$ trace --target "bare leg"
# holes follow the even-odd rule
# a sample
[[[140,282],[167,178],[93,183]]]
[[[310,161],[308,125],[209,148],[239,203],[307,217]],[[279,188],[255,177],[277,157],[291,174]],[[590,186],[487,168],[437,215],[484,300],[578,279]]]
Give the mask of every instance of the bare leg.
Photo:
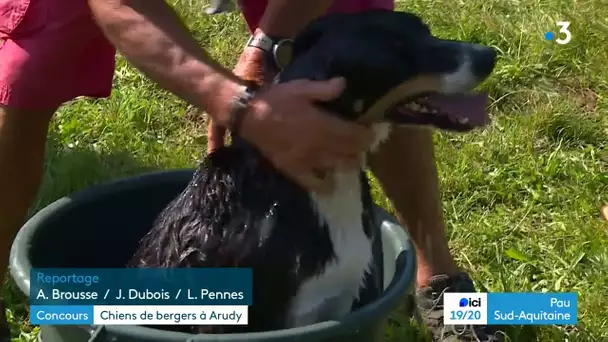
[[[450,253],[445,234],[438,182],[437,170],[434,157],[432,134],[431,130],[412,128],[397,128],[391,136],[370,159],[370,165],[374,174],[378,179],[385,193],[391,201],[401,223],[407,227],[416,248],[418,262],[417,275],[417,283],[419,287],[427,286],[429,280],[433,275],[442,274],[455,274],[458,269]]]
[[[10,248],[13,239],[27,215],[28,209],[37,192],[42,178],[45,146],[49,122],[56,109],[32,112],[19,110],[0,106],[0,270],[3,280],[8,268],[8,260]]]

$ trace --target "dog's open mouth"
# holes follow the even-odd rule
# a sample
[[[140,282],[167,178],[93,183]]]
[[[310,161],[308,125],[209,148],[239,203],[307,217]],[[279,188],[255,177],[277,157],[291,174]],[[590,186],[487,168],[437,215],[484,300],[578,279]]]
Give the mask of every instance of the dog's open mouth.
[[[392,121],[398,124],[417,125],[429,125],[442,129],[458,131],[466,131],[486,125],[489,121],[489,117],[486,110],[488,97],[486,93],[460,93],[454,94],[426,93],[411,97],[395,106],[388,114],[388,118]]]
[[[435,75],[420,75],[393,88],[373,104],[359,120],[363,123],[370,123],[387,120],[398,125],[430,126],[445,130],[464,132],[489,124],[489,116],[487,112],[488,95],[484,92],[465,92],[448,94],[441,92],[441,79]]]

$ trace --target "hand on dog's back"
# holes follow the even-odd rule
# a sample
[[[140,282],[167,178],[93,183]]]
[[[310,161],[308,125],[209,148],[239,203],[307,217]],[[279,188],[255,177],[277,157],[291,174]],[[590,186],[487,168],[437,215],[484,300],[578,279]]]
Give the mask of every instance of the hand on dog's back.
[[[370,129],[355,123],[344,121],[326,113],[313,103],[329,101],[338,97],[344,88],[344,80],[336,78],[328,81],[320,81],[298,80],[270,86],[267,91],[258,94],[252,102],[252,110],[245,116],[240,136],[253,143],[274,166],[306,189],[322,193],[330,191],[332,187],[331,177],[320,178],[314,170],[326,171],[360,167],[360,157],[372,142],[372,133]]]

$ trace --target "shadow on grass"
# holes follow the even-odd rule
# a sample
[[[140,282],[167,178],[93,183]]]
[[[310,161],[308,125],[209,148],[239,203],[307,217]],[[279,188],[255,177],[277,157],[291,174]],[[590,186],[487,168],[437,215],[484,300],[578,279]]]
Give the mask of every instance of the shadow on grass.
[[[44,179],[37,197],[30,210],[29,217],[52,202],[60,198],[93,185],[117,179],[160,170],[158,166],[143,165],[133,157],[132,153],[128,151],[113,151],[108,153],[96,150],[92,147],[84,147],[74,146],[66,148],[59,144],[55,136],[51,133],[47,145]],[[18,341],[36,341],[38,328],[29,325],[29,305],[27,297],[21,293],[11,278],[7,277],[7,281],[4,285],[2,295],[6,304],[7,316],[12,332],[12,337]]]

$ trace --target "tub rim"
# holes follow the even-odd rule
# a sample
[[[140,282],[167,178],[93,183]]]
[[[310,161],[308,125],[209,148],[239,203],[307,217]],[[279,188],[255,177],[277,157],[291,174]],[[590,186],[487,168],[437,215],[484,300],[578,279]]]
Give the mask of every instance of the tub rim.
[[[353,312],[339,320],[327,321],[296,328],[250,333],[224,334],[192,334],[160,330],[136,325],[103,325],[79,326],[93,334],[101,328],[107,330],[106,334],[136,338],[155,337],[151,340],[162,340],[171,341],[182,340],[190,342],[203,341],[219,341],[242,342],[253,340],[262,340],[270,342],[288,340],[295,341],[326,337],[325,332],[330,329],[340,333],[347,333],[357,326],[357,322],[372,321],[378,318],[377,312],[391,312],[414,287],[416,270],[416,256],[412,247],[410,236],[394,217],[381,207],[374,204],[378,222],[382,222],[382,226],[389,225],[393,229],[380,227],[389,231],[396,238],[391,240],[394,251],[400,250],[395,263],[395,270],[391,281],[381,297],[359,310]],[[162,171],[151,172],[104,182],[91,186],[55,201],[46,206],[29,218],[19,231],[12,244],[9,259],[10,274],[19,288],[29,299],[30,289],[30,271],[32,267],[29,259],[30,241],[42,222],[62,211],[66,211],[85,202],[92,201],[102,195],[107,195],[119,192],[161,179],[165,182],[189,180],[195,169],[178,169]]]

